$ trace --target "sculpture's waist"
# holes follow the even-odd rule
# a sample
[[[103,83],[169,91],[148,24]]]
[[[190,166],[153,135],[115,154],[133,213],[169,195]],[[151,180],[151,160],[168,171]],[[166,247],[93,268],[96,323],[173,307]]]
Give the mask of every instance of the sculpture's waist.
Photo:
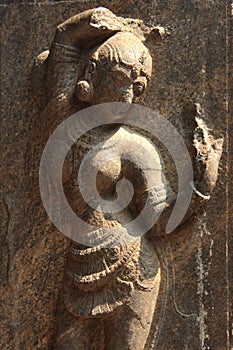
[[[92,248],[82,249],[72,246],[70,251],[64,286],[64,302],[67,309],[75,315],[95,315],[110,312],[124,303],[131,297],[135,289],[139,289],[145,291],[149,291],[154,287],[158,277],[159,266],[156,254],[150,243],[142,238],[129,243],[122,247],[117,247],[106,249],[102,249]]]
[[[140,249],[140,240],[138,239],[123,246],[116,246],[112,248],[95,248],[97,247],[82,249],[84,248],[79,249],[77,245],[71,245],[68,260],[67,273],[77,287],[83,290],[90,291],[104,286],[110,278],[111,279],[123,269],[129,262],[134,261],[134,265],[138,259],[138,253]]]

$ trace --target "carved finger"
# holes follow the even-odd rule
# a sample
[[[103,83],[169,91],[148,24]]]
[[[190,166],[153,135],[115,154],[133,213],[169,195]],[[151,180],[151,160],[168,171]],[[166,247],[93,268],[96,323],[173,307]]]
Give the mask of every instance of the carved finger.
[[[217,154],[220,156],[221,156],[222,152],[223,145],[224,139],[222,138],[220,139],[218,139],[214,141],[213,145],[212,145],[215,152]]]

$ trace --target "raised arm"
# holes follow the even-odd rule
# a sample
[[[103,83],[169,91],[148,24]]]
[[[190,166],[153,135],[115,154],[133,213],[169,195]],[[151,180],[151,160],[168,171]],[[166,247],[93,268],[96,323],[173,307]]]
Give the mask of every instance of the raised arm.
[[[84,71],[85,67],[85,61],[84,52],[107,39],[109,37],[122,29],[122,25],[116,16],[110,11],[105,8],[100,7],[83,12],[70,18],[58,26],[56,32],[54,39],[52,43],[48,59],[48,99],[50,100],[62,94],[69,99],[72,95],[78,78],[80,78]]]

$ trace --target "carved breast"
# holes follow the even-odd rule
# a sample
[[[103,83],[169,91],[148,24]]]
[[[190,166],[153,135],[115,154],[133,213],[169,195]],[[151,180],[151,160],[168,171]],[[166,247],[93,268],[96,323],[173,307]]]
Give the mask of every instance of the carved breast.
[[[100,164],[100,165],[96,164],[96,168],[98,171],[96,179],[96,187],[100,195],[110,195],[114,193],[115,191],[116,184],[121,177],[121,161],[120,157],[117,158],[110,161],[106,161],[104,165]],[[104,159],[104,154],[103,157]]]

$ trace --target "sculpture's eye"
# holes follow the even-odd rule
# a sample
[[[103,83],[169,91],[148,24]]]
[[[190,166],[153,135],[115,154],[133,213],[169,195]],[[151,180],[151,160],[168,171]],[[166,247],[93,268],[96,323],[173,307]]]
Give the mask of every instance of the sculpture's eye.
[[[116,72],[113,71],[112,73],[115,75],[112,75],[115,83],[117,87],[127,86],[132,84],[132,82],[128,75],[120,71],[116,71]]]
[[[88,69],[88,73],[91,74],[95,71],[96,67],[96,63],[95,62],[91,62],[89,65]]]
[[[143,82],[137,81],[135,83],[134,81],[133,87],[133,91],[135,96],[138,97],[143,93],[145,89],[145,84],[144,86]]]

